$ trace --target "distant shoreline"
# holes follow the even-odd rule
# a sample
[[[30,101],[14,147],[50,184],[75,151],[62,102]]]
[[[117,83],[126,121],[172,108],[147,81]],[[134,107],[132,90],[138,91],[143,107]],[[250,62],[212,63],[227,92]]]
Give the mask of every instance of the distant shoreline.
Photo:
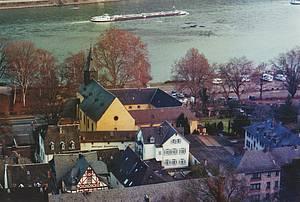
[[[73,5],[76,6],[86,4],[106,3],[111,2],[117,2],[122,0],[22,0],[4,0],[2,1],[0,0],[0,10],[16,9],[29,8],[49,7],[60,7]]]

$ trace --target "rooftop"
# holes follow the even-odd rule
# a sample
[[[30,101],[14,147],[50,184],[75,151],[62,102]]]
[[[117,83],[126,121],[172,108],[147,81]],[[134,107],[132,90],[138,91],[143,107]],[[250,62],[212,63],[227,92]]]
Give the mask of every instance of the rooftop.
[[[263,143],[264,147],[272,148],[284,146],[299,145],[300,145],[300,137],[297,135],[291,132],[288,128],[284,127],[281,123],[278,123],[274,121],[269,120],[267,121],[255,123],[245,128],[251,137],[254,137],[260,141],[258,142]]]
[[[91,132],[80,132],[80,142],[84,143],[87,142],[108,142],[106,141],[114,142],[131,141],[135,141],[135,138],[137,131],[95,131]]]
[[[125,88],[121,89],[114,89],[108,90],[112,93],[118,97],[121,102],[125,105],[146,104],[150,104],[155,107],[157,108],[170,107],[177,107],[182,105],[182,103],[165,92],[161,90],[158,88]]]
[[[290,146],[288,147],[282,147],[274,148],[269,151],[265,151],[259,150],[261,151],[254,150],[250,151],[246,151],[241,160],[237,168],[237,172],[240,173],[246,173],[265,172],[275,170],[280,170],[281,166],[291,163],[293,159],[299,159],[300,157],[300,148],[294,146]]]

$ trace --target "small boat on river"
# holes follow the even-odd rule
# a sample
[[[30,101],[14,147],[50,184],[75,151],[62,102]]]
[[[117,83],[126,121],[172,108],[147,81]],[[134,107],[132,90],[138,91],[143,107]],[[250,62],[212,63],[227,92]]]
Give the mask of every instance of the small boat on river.
[[[111,16],[107,14],[105,14],[101,16],[95,16],[90,19],[91,22],[107,22],[122,21],[140,19],[145,19],[159,17],[181,16],[182,16],[190,14],[186,11],[179,10],[175,10],[173,11],[165,11],[149,13],[132,14],[120,15],[115,15]]]
[[[300,0],[290,0],[290,4],[295,5],[300,5]]]

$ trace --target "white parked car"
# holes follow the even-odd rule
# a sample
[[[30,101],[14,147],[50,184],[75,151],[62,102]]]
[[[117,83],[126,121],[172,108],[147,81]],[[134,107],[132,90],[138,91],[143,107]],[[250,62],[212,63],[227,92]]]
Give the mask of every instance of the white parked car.
[[[286,75],[281,74],[278,74],[273,78],[280,81],[286,81]]]
[[[262,76],[262,79],[265,81],[272,82],[273,80],[273,76],[269,74],[264,73]]]
[[[248,75],[244,75],[240,76],[242,77],[242,82],[250,82],[251,80],[250,81],[250,76]]]
[[[212,82],[214,84],[219,85],[217,84],[222,84],[222,79],[220,78],[214,78]]]

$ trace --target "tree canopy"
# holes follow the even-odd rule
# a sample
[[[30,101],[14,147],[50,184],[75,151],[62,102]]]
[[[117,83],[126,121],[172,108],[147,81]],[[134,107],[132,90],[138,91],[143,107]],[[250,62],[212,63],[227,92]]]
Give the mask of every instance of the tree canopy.
[[[150,71],[150,64],[148,60],[148,52],[145,44],[141,41],[139,37],[127,31],[113,28],[107,31],[100,37],[95,45],[93,50],[94,54],[94,62],[99,71],[99,79],[102,84],[107,87],[112,88],[122,87],[130,85],[143,87],[151,80]]]

